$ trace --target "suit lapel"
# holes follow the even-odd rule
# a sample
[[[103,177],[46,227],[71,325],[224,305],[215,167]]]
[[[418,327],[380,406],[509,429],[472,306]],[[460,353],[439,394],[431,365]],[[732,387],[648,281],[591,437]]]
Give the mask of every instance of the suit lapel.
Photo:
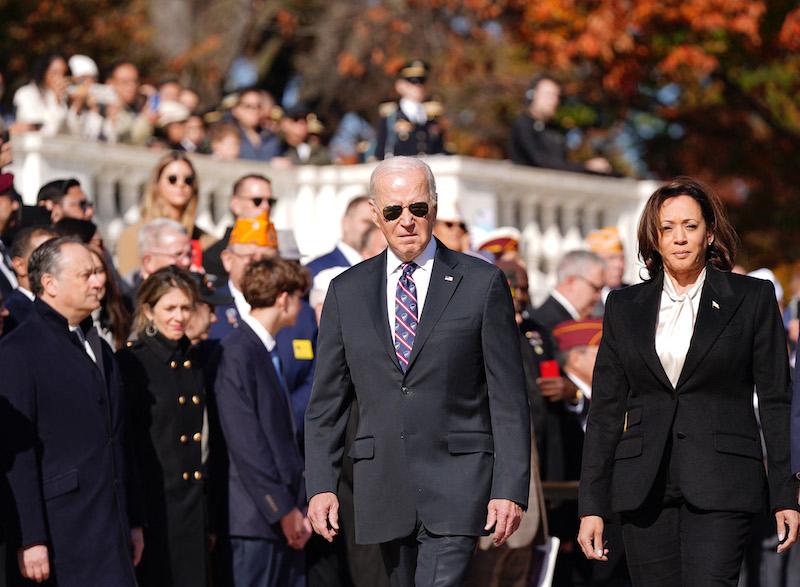
[[[735,313],[743,299],[743,295],[734,293],[728,281],[727,275],[709,265],[707,269],[706,280],[702,291],[698,313],[692,338],[676,389],[680,389],[696,370],[711,347]]]
[[[387,256],[385,250],[374,263],[372,262],[368,276],[369,282],[364,289],[366,295],[367,311],[372,318],[376,334],[382,346],[399,371],[400,365],[395,353],[392,336],[389,330],[387,310]]]
[[[458,263],[448,248],[437,241],[437,248],[430,281],[427,292],[425,302],[420,319],[407,371],[411,369],[422,348],[433,330],[459,284],[463,275],[454,269]]]
[[[673,388],[664,370],[655,348],[655,340],[663,281],[663,271],[659,276],[643,285],[634,302],[638,307],[638,311],[631,313],[630,327],[634,340],[634,345],[643,357],[647,366],[656,378],[671,392]]]

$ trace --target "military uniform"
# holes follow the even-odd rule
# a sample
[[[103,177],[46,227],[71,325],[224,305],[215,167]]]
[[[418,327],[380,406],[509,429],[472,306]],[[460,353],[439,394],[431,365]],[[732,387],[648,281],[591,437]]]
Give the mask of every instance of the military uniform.
[[[434,101],[426,101],[423,105],[427,119],[423,124],[410,120],[408,116],[400,107],[399,100],[382,104],[380,108],[381,119],[379,126],[375,156],[379,161],[392,156],[411,156],[441,154],[445,152],[444,143],[444,133],[441,123],[442,107],[441,103]]]
[[[202,586],[207,584],[206,551],[205,473],[202,462],[202,434],[206,397],[203,373],[197,352],[186,337],[178,341],[171,341],[159,334],[152,336],[142,333],[138,341],[129,344],[118,355],[129,411],[129,429],[142,482],[147,524],[145,528],[145,551],[137,572],[140,586]]]

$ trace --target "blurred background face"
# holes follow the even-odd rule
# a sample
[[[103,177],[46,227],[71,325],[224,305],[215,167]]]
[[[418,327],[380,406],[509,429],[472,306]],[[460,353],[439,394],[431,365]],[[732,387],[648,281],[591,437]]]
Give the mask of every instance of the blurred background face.
[[[71,186],[59,204],[54,205],[52,213],[52,218],[55,223],[62,218],[66,217],[84,220],[92,220],[94,209],[87,197],[80,186]]]
[[[465,223],[457,221],[441,220],[437,220],[434,229],[434,235],[448,248],[455,251],[463,252],[466,239],[464,239],[466,232],[466,227]]]
[[[221,138],[211,143],[212,154],[215,158],[223,160],[234,160],[239,157],[240,147],[240,140],[238,136],[226,135]]]
[[[281,127],[285,141],[292,146],[296,146],[306,141],[308,134],[308,125],[305,117],[292,118],[288,117],[284,117],[281,122]]]
[[[193,196],[193,186],[196,179],[191,167],[186,161],[173,161],[166,165],[159,176],[158,185],[158,195],[168,206],[176,210],[184,210]]]
[[[273,192],[269,183],[259,179],[254,178],[250,178],[245,180],[241,183],[237,192],[231,199],[231,210],[234,216],[238,218],[254,218],[264,213],[270,214],[270,201],[273,197]]]
[[[213,306],[203,302],[198,302],[195,307],[187,324],[185,333],[193,345],[197,344],[203,340],[207,340],[211,325],[217,321]]]
[[[240,289],[242,280],[245,272],[251,262],[265,258],[273,258],[277,253],[276,249],[250,244],[242,244],[236,243],[230,245],[222,253],[221,258],[224,268],[228,272],[230,280],[237,289]]]
[[[536,85],[534,96],[529,109],[531,113],[535,118],[546,121],[552,119],[555,115],[560,102],[560,87],[554,81],[547,79],[543,79]]]
[[[254,129],[259,126],[262,104],[262,97],[256,92],[247,92],[241,96],[238,104],[233,110],[234,117],[243,128]]]
[[[12,198],[10,194],[5,195],[0,195],[0,232],[2,232],[9,223],[13,214],[19,207],[18,202]]]
[[[621,286],[625,267],[625,262],[624,253],[617,252],[615,253],[598,253],[606,262],[605,280],[606,286],[612,289],[617,288]]]
[[[205,138],[206,133],[205,126],[201,117],[194,115],[189,118],[185,124],[184,132],[186,140],[187,139],[196,145],[200,145]]]
[[[342,241],[358,251],[366,233],[373,224],[371,208],[369,201],[364,201],[353,208],[350,213],[345,215],[342,220]]]
[[[396,81],[395,87],[397,92],[400,97],[416,102],[420,103],[424,101],[426,94],[426,88],[425,83],[417,82],[413,83],[404,79],[401,79]]]
[[[131,64],[123,64],[115,69],[109,82],[117,94],[121,102],[126,105],[133,105],[136,101],[139,88],[139,76],[137,68]]]
[[[67,80],[66,76],[68,71],[67,64],[63,59],[57,58],[52,61],[45,72],[44,81],[45,87],[57,93],[58,93],[64,90],[66,86]]]
[[[605,284],[605,279],[604,270],[602,265],[594,265],[583,275],[575,276],[571,276],[566,279],[563,285],[558,288],[575,308],[581,318],[585,318],[589,316],[596,305],[600,301],[603,288]]]
[[[142,271],[144,275],[150,275],[161,268],[173,265],[185,270],[189,270],[191,263],[191,256],[192,252],[190,238],[186,235],[176,231],[164,231],[161,235],[157,246],[152,250],[144,252],[142,259]]]
[[[193,305],[191,299],[182,289],[172,288],[166,293],[152,306],[145,306],[144,311],[146,316],[163,336],[170,340],[179,340],[184,334],[193,310]]]
[[[100,284],[100,289],[98,295],[101,302],[105,298],[107,281],[108,277],[105,271],[103,263],[98,253],[92,251],[92,255],[98,280]]]
[[[61,250],[61,259],[57,274],[51,276],[48,284],[46,275],[42,280],[46,292],[52,299],[47,301],[66,317],[76,317],[81,320],[87,316],[100,305],[101,279],[97,273],[92,253],[83,244],[64,244]]]
[[[179,100],[182,89],[180,85],[176,82],[166,82],[159,87],[159,99],[163,102],[167,101],[174,102],[178,102]]]

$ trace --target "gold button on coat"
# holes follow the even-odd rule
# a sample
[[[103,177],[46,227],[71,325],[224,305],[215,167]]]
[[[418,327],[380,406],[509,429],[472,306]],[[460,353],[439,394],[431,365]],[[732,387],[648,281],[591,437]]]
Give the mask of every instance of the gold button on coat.
[[[191,361],[189,360],[187,360],[183,362],[183,366],[186,370],[187,369],[191,368]]]
[[[196,442],[200,442],[202,437],[200,432],[193,434],[193,440]]]
[[[203,476],[201,472],[197,471],[195,471],[194,474],[194,479],[199,480],[201,480]]]
[[[178,401],[179,405],[185,405],[187,400],[188,399],[184,396],[179,396]]]
[[[198,395],[194,395],[193,394],[192,399],[193,404],[198,405],[200,404],[200,398]]]
[[[185,444],[188,443],[188,436],[184,434],[180,436],[180,442],[181,444]]]
[[[186,481],[188,481],[190,478],[190,476],[188,472],[184,472],[182,476],[182,478]]]
[[[170,367],[173,369],[177,368],[178,364],[176,361],[171,361],[170,363]]]

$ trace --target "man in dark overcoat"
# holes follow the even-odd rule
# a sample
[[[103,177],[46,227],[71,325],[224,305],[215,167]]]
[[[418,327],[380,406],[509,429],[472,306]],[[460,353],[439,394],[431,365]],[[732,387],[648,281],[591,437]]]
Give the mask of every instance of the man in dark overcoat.
[[[0,396],[8,405],[0,432],[11,495],[10,508],[21,575],[38,583],[48,579],[60,586],[85,587],[91,585],[136,586],[134,569],[143,549],[140,508],[133,487],[123,437],[124,410],[117,368],[111,349],[92,327],[90,313],[99,306],[100,270],[88,248],[75,238],[63,237],[46,242],[33,253],[28,268],[33,293],[37,296],[30,317],[0,342],[0,370],[4,378]]]

